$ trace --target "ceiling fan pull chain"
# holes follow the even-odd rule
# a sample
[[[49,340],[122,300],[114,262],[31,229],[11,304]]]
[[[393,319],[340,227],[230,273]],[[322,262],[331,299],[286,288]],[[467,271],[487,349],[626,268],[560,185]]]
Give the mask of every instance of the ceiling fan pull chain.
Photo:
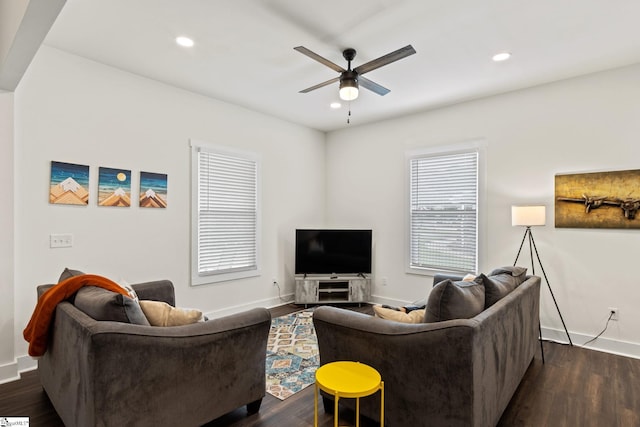
[[[350,102],[349,104],[349,109],[348,113],[347,124],[350,124],[350,115],[351,117]]]

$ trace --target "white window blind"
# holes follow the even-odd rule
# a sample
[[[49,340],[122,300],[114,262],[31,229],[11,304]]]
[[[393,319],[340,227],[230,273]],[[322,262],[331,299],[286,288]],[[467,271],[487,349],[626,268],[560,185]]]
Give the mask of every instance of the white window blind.
[[[444,270],[462,272],[477,272],[478,222],[478,151],[410,157],[410,209],[409,268],[415,269]]]
[[[258,161],[248,156],[212,151],[199,147],[197,151],[197,276],[206,276],[258,270],[258,226],[259,222],[258,201]]]

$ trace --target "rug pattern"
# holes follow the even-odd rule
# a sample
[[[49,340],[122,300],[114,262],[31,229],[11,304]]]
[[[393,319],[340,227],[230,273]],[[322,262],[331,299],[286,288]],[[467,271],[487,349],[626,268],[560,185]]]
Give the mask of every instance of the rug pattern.
[[[319,358],[317,340],[312,321],[313,309],[309,309],[272,319],[267,347],[266,364],[266,392],[282,400],[287,398],[315,382],[315,372],[319,365]]]

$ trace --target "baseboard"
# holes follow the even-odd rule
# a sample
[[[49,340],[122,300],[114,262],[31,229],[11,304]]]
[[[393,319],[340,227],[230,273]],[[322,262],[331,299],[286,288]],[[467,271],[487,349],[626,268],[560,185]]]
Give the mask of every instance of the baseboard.
[[[251,301],[250,303],[233,306],[205,313],[205,314],[209,319],[213,319],[242,312],[253,308],[262,307],[271,308],[286,304],[292,303],[294,300],[294,294],[292,293],[277,297],[273,297],[261,300]]]
[[[373,295],[372,295],[371,299],[371,303],[374,304],[382,304],[391,306],[396,307],[400,307],[409,305],[411,302],[400,300]]]
[[[615,340],[603,337],[600,337],[589,344],[584,348],[637,359],[640,359],[640,344],[636,343]],[[554,329],[542,327],[542,337],[547,340],[565,344],[569,343],[566,333],[563,329]],[[403,306],[408,304],[407,302],[378,296],[372,296],[373,303],[395,306]],[[594,337],[592,336],[570,332],[571,341],[576,346],[581,347]]]
[[[13,381],[17,380],[20,378],[17,367],[17,362],[12,363],[3,365],[0,365],[0,384],[2,384]]]
[[[584,348],[608,353],[638,359],[640,359],[640,344],[610,339],[604,337],[600,337],[590,343]],[[562,328],[561,330],[542,327],[542,335],[543,339],[565,344],[570,344],[566,333]],[[593,336],[569,332],[572,343],[576,346],[581,347],[590,340],[593,339]]]
[[[4,365],[0,365],[0,384],[2,384],[18,380],[20,379],[20,373],[30,371],[37,368],[37,361],[29,356],[22,356],[18,358],[13,362]]]

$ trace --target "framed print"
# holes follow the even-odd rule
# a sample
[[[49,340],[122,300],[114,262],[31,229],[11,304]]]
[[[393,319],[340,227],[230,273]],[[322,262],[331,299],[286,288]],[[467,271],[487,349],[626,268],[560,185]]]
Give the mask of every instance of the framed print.
[[[50,204],[88,205],[89,197],[89,166],[55,161],[51,161],[50,183],[49,200]]]
[[[568,174],[559,174],[555,176],[555,226],[562,228],[607,228],[636,229],[640,228],[640,215],[638,211],[640,207],[640,170],[626,170],[621,171]]]
[[[145,208],[167,208],[167,185],[168,183],[167,174],[154,173],[148,172],[140,172],[140,189],[139,206]]]
[[[131,204],[131,170],[116,169],[104,167],[99,167],[98,199],[98,206],[129,207]]]

